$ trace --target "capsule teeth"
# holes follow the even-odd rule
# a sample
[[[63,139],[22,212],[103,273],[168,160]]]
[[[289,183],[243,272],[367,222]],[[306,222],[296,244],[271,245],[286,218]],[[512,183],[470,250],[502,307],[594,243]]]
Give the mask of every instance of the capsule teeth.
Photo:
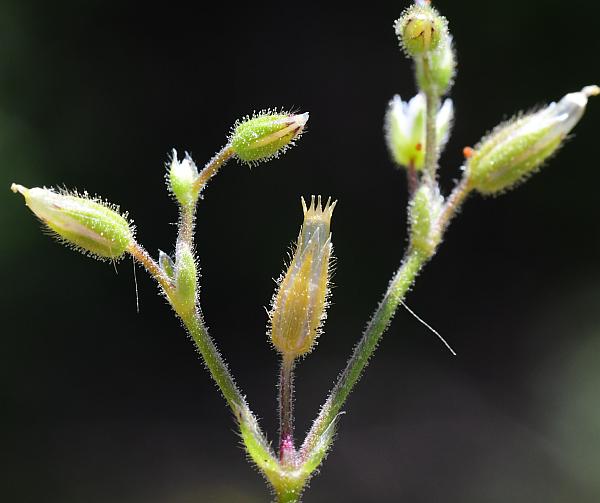
[[[314,218],[326,220],[330,220],[332,217],[333,211],[337,204],[337,200],[332,201],[332,197],[327,197],[324,207],[323,204],[324,197],[319,195],[317,196],[311,196],[310,205],[307,206],[306,200],[301,196],[301,202],[305,219],[314,219]]]

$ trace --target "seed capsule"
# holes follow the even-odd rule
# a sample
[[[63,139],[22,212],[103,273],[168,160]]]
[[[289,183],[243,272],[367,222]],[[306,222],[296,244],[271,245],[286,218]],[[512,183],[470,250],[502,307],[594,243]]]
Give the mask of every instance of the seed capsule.
[[[588,97],[599,94],[600,90],[597,86],[588,86],[580,92],[567,94],[557,103],[552,103],[540,111],[514,119],[498,126],[476,146],[466,164],[470,186],[484,194],[494,194],[510,188],[523,180],[540,168],[544,161],[557,151],[569,133],[580,120],[586,108]]]
[[[309,113],[297,114],[278,114],[266,112],[240,122],[235,125],[230,139],[230,143],[238,159],[250,164],[254,164],[276,157],[294,145],[295,140],[302,134],[309,117]]]
[[[415,4],[405,10],[400,17],[395,23],[394,27],[401,44],[407,55],[411,57],[418,57],[437,49],[440,43],[447,35],[447,20],[442,16],[440,16],[436,10],[430,6],[425,4],[419,5]]]
[[[62,240],[80,251],[102,259],[118,259],[122,257],[133,240],[134,231],[129,222],[118,212],[118,208],[97,200],[75,194],[61,193],[46,188],[27,188],[17,184],[12,184],[11,190],[24,196],[26,204],[40,220]]]
[[[311,351],[326,315],[327,300],[328,296],[332,250],[330,222],[336,202],[328,201],[323,208],[320,195],[315,203],[314,195],[308,208],[303,198],[304,220],[292,260],[285,274],[280,278],[278,289],[273,299],[270,317],[271,326],[270,337],[275,348],[285,356],[291,358],[296,358]]]

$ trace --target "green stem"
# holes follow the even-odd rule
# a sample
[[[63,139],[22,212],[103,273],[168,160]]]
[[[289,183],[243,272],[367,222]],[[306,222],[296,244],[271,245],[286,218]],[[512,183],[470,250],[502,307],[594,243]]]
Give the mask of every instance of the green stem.
[[[294,442],[294,422],[293,401],[294,383],[293,385],[294,363],[293,358],[283,356],[281,367],[279,385],[280,433],[279,456],[281,464],[287,467],[294,467],[296,460],[296,454]]]
[[[437,223],[438,232],[443,235],[453,217],[454,217],[470,192],[471,188],[468,177],[464,176],[456,186],[446,200],[444,207],[438,218]]]
[[[295,503],[299,502],[301,494],[300,494],[296,491],[286,491],[278,493],[277,492],[276,498],[277,496],[277,503]]]
[[[176,311],[181,318],[201,355],[209,371],[235,415],[239,418],[242,413],[247,413],[253,417],[242,394],[237,387],[226,365],[202,321],[200,316],[196,311],[184,312]],[[154,260],[149,255],[142,246],[135,242],[127,249],[131,254],[157,281],[163,289],[172,306],[176,309],[177,304],[173,296],[175,292],[174,287],[169,279]]]
[[[227,162],[235,153],[232,147],[228,144],[219,151],[205,166],[199,174],[194,183],[194,189],[198,195],[204,188],[212,177],[217,173],[221,166]]]
[[[180,218],[177,243],[186,243],[189,247],[191,249],[193,245],[195,214],[195,203],[194,203],[180,207]]]
[[[428,182],[433,186],[436,180],[436,174],[438,163],[437,121],[437,115],[440,104],[440,97],[438,91],[431,82],[429,56],[424,56],[422,63],[422,69],[425,80],[429,84],[422,90],[425,94],[426,98],[426,138],[424,170]]]
[[[171,295],[174,291],[174,286],[171,280],[142,246],[134,240],[129,246],[127,250],[138,263],[140,263],[159,284],[167,296]]]
[[[220,354],[198,314],[190,313],[189,315],[180,316],[196,346],[203,358],[205,364],[228,404],[239,420],[242,411],[252,415],[244,398],[233,379],[226,364]]]
[[[389,325],[396,310],[424,264],[428,258],[418,252],[409,250],[400,267],[392,279],[384,296],[368,325],[361,339],[355,348],[353,353],[344,370],[340,375],[336,384],[312,426],[300,451],[300,459],[304,461],[321,436],[337,416],[376,348],[383,334]]]

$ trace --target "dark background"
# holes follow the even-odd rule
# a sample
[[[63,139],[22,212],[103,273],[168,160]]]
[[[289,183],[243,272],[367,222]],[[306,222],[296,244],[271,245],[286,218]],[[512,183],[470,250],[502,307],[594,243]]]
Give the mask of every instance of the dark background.
[[[13,502],[117,503],[267,502],[263,480],[246,462],[230,414],[189,341],[149,278],[138,269],[140,311],[137,315],[132,263],[127,259],[117,266],[90,260],[52,242],[9,186],[13,181],[29,186],[63,185],[100,194],[128,210],[137,223],[139,240],[153,253],[172,250],[177,212],[164,187],[164,166],[171,148],[190,151],[200,166],[223,144],[232,122],[255,109],[284,106],[310,111],[309,133],[282,159],[251,169],[232,163],[212,182],[199,208],[197,239],[202,271],[202,305],[210,330],[271,439],[275,435],[277,357],[265,338],[265,311],[288,249],[301,223],[300,195],[329,194],[339,199],[333,222],[337,264],[333,302],[319,347],[299,367],[297,379],[298,434],[305,432],[400,260],[406,238],[405,177],[391,166],[382,137],[382,120],[387,101],[397,92],[407,99],[415,93],[409,64],[399,52],[391,24],[407,3],[383,1],[353,6],[348,2],[214,2],[209,6],[126,2],[0,1],[0,205],[2,284],[0,499]],[[402,309],[349,402],[334,449],[306,495],[305,502],[600,502],[600,241],[598,205],[600,102],[597,98],[557,158],[525,185],[499,198],[472,197],[408,297],[408,304],[447,338],[459,354],[453,359],[434,336]],[[455,87],[456,125],[442,162],[445,189],[458,176],[462,149],[511,113],[554,100],[600,79],[598,2],[440,1],[436,5],[449,19],[458,52],[459,70]]]

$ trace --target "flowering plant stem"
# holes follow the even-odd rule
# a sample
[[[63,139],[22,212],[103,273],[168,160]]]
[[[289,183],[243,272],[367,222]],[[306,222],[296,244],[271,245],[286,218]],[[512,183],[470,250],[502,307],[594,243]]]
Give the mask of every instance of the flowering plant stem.
[[[428,85],[424,90],[426,101],[426,130],[425,163],[424,170],[429,182],[433,185],[436,179],[436,175],[438,160],[437,118],[438,110],[440,106],[440,96],[436,89]],[[428,80],[432,80],[429,76],[430,68],[429,56],[424,56],[422,65],[423,67],[423,72]]]
[[[285,356],[282,357],[279,385],[279,401],[280,429],[279,454],[280,462],[285,466],[293,467],[296,462],[296,455],[294,443],[294,423],[293,398],[294,386],[293,382],[294,374],[294,360]]]
[[[161,286],[165,294],[182,320],[201,355],[209,371],[237,418],[241,409],[248,409],[246,402],[234,381],[227,367],[208,332],[199,314],[195,311],[187,312],[181,312],[177,309],[176,304],[172,297],[173,287],[170,281],[161,270],[158,265],[139,244],[134,242],[128,250],[135,260],[141,264],[150,275],[154,277]]]
[[[301,458],[305,457],[312,450],[319,439],[335,420],[354,386],[359,379],[370,358],[374,352],[382,336],[389,325],[394,314],[428,258],[417,251],[409,250],[401,265],[393,277],[381,302],[372,317],[362,337],[356,346],[350,359],[313,424],[300,451]]]

